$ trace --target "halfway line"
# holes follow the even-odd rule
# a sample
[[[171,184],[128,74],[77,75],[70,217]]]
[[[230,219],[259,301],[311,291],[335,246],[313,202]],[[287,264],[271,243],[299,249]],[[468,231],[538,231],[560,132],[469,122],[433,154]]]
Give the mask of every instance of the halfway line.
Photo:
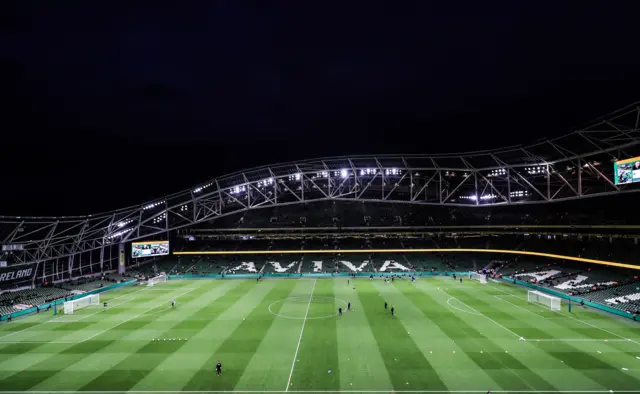
[[[311,295],[310,295],[308,304],[304,318],[300,334],[296,349],[294,355],[292,365],[285,392],[289,392],[290,383],[295,366],[300,345],[304,330],[311,303],[316,283],[316,280],[314,280],[312,287]]]

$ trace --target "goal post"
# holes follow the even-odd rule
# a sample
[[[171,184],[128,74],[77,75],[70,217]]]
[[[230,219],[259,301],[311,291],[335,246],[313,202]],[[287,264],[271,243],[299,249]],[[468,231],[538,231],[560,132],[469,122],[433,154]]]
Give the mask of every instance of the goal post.
[[[155,284],[165,282],[167,281],[167,279],[166,275],[159,275],[159,276],[152,278],[148,279],[148,281],[147,285],[150,287],[154,286]]]
[[[477,280],[481,283],[483,284],[487,284],[487,275],[473,272],[470,276],[472,280]]]
[[[99,294],[92,294],[73,300],[64,302],[64,314],[73,314],[77,310],[89,306],[100,305],[100,299]]]
[[[561,310],[561,299],[558,297],[552,296],[539,291],[529,290],[528,293],[528,302],[534,302],[542,304],[548,307],[550,310],[557,311]]]

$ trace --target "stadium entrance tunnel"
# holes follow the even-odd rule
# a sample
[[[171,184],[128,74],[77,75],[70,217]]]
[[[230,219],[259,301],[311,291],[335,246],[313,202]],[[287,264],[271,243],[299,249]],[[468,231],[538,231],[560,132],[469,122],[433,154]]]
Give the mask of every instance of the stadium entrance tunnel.
[[[347,305],[347,301],[333,297],[323,296],[292,296],[274,302],[268,306],[269,312],[278,317],[295,320],[302,320],[331,318],[338,315],[338,308],[342,308],[346,312]]]

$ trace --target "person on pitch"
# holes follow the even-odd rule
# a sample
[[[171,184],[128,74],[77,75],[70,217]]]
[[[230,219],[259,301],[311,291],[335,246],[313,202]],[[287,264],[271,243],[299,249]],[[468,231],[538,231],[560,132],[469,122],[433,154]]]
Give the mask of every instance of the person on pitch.
[[[392,305],[391,310],[392,317],[393,316],[395,316],[395,309]]]
[[[352,310],[350,308],[350,304],[351,306],[350,302],[348,302],[347,307],[347,311],[348,311]]]
[[[384,306],[385,312],[388,308],[388,305],[386,301],[384,302]]]
[[[107,308],[107,302],[104,302],[103,305],[103,310],[106,310]]]
[[[216,370],[217,376],[221,376],[222,374],[222,365],[220,360],[218,360],[216,366]]]
[[[175,300],[172,300],[171,303],[171,307],[174,308],[175,306]]]
[[[342,308],[340,307],[339,306],[338,311],[339,316],[342,316]]]

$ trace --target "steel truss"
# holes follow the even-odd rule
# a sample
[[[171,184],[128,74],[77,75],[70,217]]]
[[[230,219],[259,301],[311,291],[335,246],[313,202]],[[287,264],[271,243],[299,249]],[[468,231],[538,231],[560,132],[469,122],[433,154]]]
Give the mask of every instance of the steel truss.
[[[640,191],[636,185],[615,185],[612,162],[640,155],[640,103],[636,103],[598,119],[586,127],[559,138],[541,141],[531,145],[460,154],[351,156],[301,161],[256,168],[223,176],[190,190],[180,192],[152,202],[96,215],[65,217],[0,217],[0,239],[4,245],[21,245],[23,250],[0,255],[0,260],[8,259],[14,264],[67,259],[70,272],[73,268],[75,256],[80,260],[102,259],[117,244],[151,237],[228,215],[261,208],[328,200],[362,201],[454,206],[487,206],[544,203],[620,193]]]

